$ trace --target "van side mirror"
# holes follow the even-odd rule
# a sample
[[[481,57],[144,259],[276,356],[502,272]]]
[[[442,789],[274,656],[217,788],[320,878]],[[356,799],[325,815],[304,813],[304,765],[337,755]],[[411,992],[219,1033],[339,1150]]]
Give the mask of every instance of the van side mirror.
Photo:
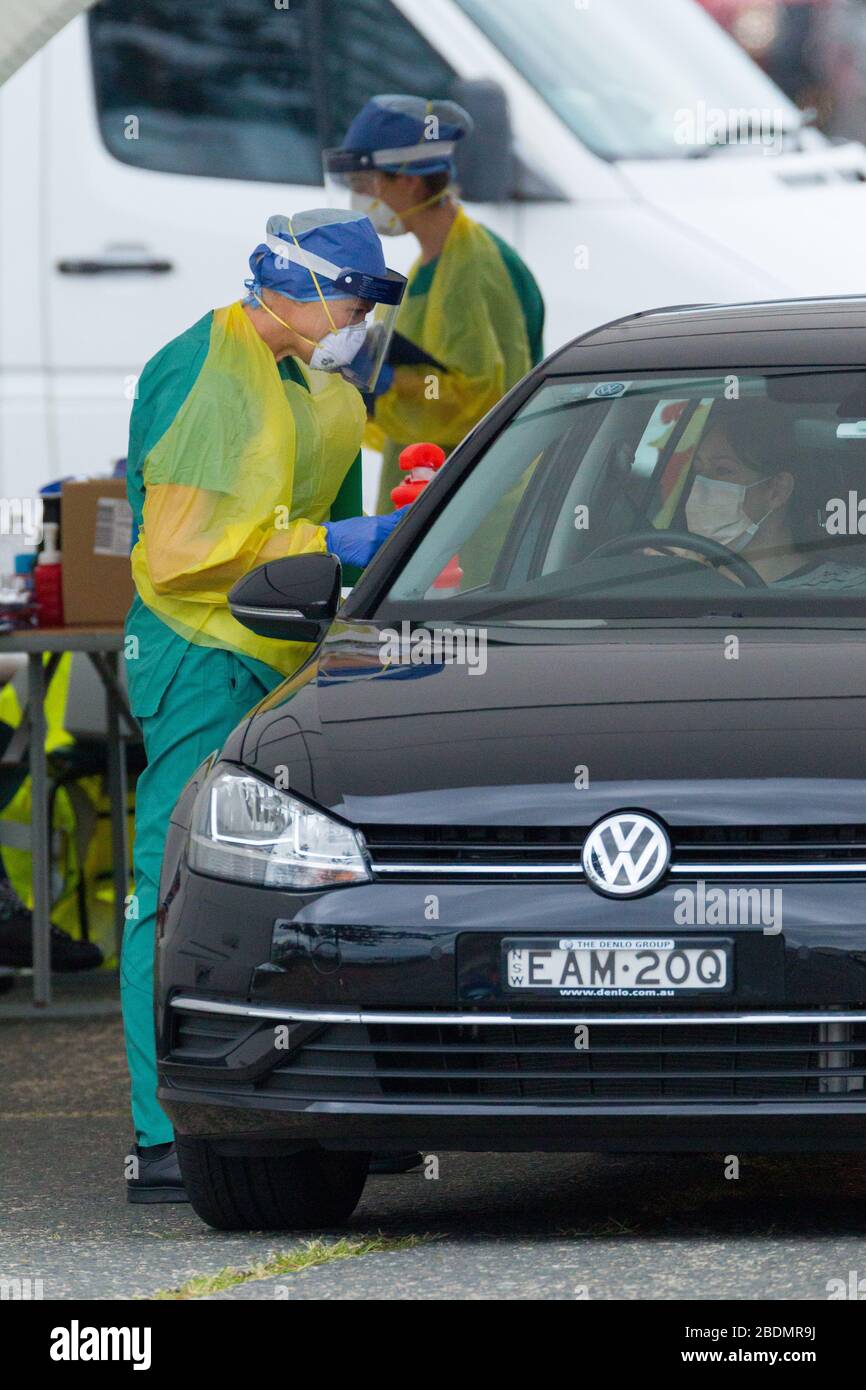
[[[282,640],[317,644],[321,641],[338,608],[341,590],[341,564],[334,555],[317,553],[286,557],[270,561],[247,574],[232,587],[228,597],[230,611],[235,619],[260,636]]]
[[[455,156],[461,195],[466,202],[499,203],[509,201],[514,194],[516,179],[516,163],[510,110],[505,90],[496,81],[488,79],[458,79],[451,84],[449,96],[466,109],[476,123],[472,136],[457,142]]]

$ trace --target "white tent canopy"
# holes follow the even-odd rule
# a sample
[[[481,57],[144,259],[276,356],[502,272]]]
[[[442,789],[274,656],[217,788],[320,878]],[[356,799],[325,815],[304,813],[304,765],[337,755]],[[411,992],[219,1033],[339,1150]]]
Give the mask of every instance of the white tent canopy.
[[[92,5],[96,0],[0,0],[0,84],[6,81],[24,62],[41,48],[51,37],[75,16]]]

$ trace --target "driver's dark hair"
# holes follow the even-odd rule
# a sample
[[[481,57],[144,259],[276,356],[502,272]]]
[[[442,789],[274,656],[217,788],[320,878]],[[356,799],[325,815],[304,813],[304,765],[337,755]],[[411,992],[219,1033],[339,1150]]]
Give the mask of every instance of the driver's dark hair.
[[[776,404],[765,399],[748,398],[737,400],[720,400],[713,403],[706,430],[721,429],[728,438],[738,458],[762,477],[784,471],[793,471],[792,464],[795,450],[792,424],[789,417]]]

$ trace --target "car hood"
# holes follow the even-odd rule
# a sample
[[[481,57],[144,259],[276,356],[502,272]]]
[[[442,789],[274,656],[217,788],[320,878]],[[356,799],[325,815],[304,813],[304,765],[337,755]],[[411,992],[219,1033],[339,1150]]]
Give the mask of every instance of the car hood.
[[[764,298],[789,293],[800,295],[832,295],[858,292],[863,288],[861,230],[866,209],[866,150],[858,143],[849,143],[808,153],[764,155],[726,150],[701,160],[621,162],[618,167],[628,186],[670,223],[693,234],[704,255],[711,249],[765,276]]]
[[[382,663],[383,635],[375,625],[336,623],[314,661],[270,695],[224,749],[223,753],[359,825],[586,825],[618,807],[644,807],[677,824],[866,824],[866,635],[849,630],[743,630],[736,640],[722,629],[564,632],[513,631],[504,641],[491,629],[482,667],[438,661],[416,666]]]

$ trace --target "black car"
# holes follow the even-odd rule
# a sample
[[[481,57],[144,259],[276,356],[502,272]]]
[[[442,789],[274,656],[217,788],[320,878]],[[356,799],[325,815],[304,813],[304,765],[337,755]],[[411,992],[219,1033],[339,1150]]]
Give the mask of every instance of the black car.
[[[174,809],[163,869],[157,948],[157,1021],[161,1100],[176,1128],[183,1174],[196,1211],[222,1228],[311,1226],[346,1219],[362,1192],[370,1152],[465,1150],[866,1150],[866,297],[665,309],[611,323],[556,353],[516,387],[455,451],[341,607],[339,564],[326,555],[272,561],[235,586],[232,611],[257,632],[312,643],[304,668],[274,691],[197,771]]]

